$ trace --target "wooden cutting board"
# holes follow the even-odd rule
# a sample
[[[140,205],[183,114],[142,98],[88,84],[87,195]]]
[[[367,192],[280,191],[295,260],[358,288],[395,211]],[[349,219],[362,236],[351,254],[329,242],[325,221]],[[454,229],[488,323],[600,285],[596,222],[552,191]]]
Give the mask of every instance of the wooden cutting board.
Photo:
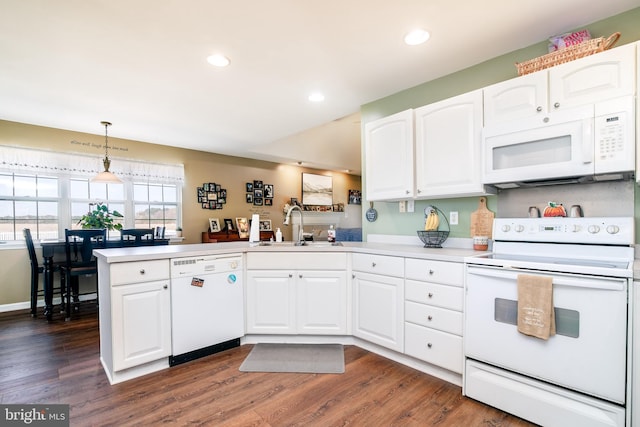
[[[492,237],[492,227],[495,214],[487,208],[487,201],[486,197],[480,197],[478,209],[471,213],[470,233],[471,237],[476,236],[485,236]]]

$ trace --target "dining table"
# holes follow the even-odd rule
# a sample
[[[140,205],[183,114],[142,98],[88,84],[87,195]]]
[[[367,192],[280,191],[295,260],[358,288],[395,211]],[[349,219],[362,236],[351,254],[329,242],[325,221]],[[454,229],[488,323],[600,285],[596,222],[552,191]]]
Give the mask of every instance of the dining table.
[[[66,261],[65,240],[61,239],[52,240],[48,239],[39,241],[42,249],[43,263],[43,280],[44,298],[45,306],[44,313],[47,320],[52,320],[53,308],[53,301],[54,265],[55,261],[62,262]],[[130,243],[119,239],[106,240],[105,248],[117,248],[134,246]],[[146,240],[143,245],[169,245],[169,239],[154,239],[148,242]]]

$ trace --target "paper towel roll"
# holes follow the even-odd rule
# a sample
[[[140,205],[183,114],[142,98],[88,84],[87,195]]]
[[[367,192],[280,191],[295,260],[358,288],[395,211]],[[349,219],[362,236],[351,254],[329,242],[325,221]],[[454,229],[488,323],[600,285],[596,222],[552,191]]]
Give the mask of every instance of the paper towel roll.
[[[258,242],[260,241],[260,237],[259,224],[260,226],[259,214],[253,214],[252,216],[251,227],[250,231],[249,242]]]

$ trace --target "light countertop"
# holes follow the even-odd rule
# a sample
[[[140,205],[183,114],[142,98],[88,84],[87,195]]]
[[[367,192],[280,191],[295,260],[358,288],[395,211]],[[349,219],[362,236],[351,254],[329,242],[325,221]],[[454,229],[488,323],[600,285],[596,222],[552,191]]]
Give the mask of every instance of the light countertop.
[[[486,252],[472,250],[471,248],[426,248],[416,245],[356,242],[341,242],[341,245],[333,246],[326,242],[318,242],[303,246],[295,246],[290,242],[263,245],[251,244],[247,242],[229,242],[225,243],[212,243],[124,248],[102,249],[93,251],[97,257],[108,263],[113,263],[177,258],[221,254],[255,252],[341,252],[362,253],[448,261],[463,262],[465,257],[480,255]]]

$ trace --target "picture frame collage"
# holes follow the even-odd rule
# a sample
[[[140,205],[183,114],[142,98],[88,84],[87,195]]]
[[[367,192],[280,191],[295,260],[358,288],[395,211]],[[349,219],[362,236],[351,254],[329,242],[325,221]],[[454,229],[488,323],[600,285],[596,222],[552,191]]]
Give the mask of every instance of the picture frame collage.
[[[265,184],[260,180],[255,180],[252,182],[246,182],[246,203],[251,204],[255,206],[273,206],[273,201],[275,193],[273,184]]]
[[[203,209],[207,209],[211,210],[222,209],[226,203],[227,197],[227,190],[221,187],[221,185],[213,182],[203,183],[203,187],[197,187],[197,199]]]

